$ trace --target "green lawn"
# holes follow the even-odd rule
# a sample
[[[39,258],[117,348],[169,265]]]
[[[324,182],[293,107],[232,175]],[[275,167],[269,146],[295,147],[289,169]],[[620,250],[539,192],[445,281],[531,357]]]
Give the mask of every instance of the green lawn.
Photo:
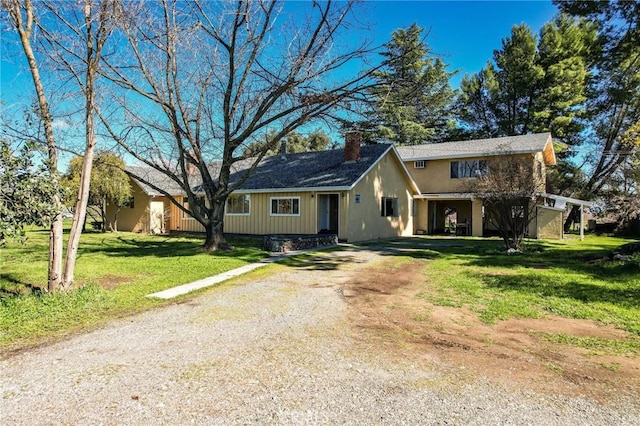
[[[267,254],[259,248],[260,241],[253,239],[231,239],[230,243],[236,247],[233,251],[210,254],[197,252],[204,238],[196,235],[172,236],[155,236],[127,233],[105,233],[89,232],[82,235],[75,276],[79,288],[68,294],[50,295],[41,293],[38,289],[46,287],[48,244],[48,232],[43,230],[30,230],[24,245],[15,242],[0,250],[0,349],[19,347],[104,323],[111,318],[150,308],[167,302],[146,298],[147,294],[223,272],[264,258]]]
[[[417,296],[430,303],[441,306],[466,307],[477,314],[482,321],[488,324],[511,318],[540,318],[553,316],[597,321],[629,332],[636,336],[630,346],[631,352],[640,352],[640,266],[640,252],[626,262],[610,260],[607,255],[617,247],[632,240],[588,235],[583,242],[574,237],[561,241],[529,242],[523,255],[508,255],[501,250],[501,242],[476,239],[446,239],[420,238],[417,246],[423,249],[413,252],[402,252],[398,255],[430,259],[424,270],[423,291]],[[563,340],[570,344],[587,347],[607,346],[608,342],[580,341],[563,336],[547,336],[547,340]],[[397,242],[401,249],[405,243]]]
[[[388,247],[397,247],[399,257],[427,259],[420,297],[427,303],[444,306],[467,307],[488,324],[514,317],[542,318],[551,316],[588,319],[629,331],[635,337],[620,349],[626,352],[640,352],[640,254],[625,262],[608,260],[607,253],[630,240],[588,235],[584,242],[573,238],[561,241],[529,242],[524,254],[511,256],[504,254],[501,241],[488,239],[419,237],[383,243]],[[124,233],[85,233],[82,238],[76,278],[81,287],[70,294],[48,295],[36,291],[46,282],[47,231],[32,230],[25,245],[14,243],[0,251],[0,350],[21,347],[105,323],[109,319],[160,305],[168,302],[145,298],[147,294],[212,275],[256,261],[266,256],[255,239],[230,240],[236,247],[234,251],[210,254],[196,252],[203,239],[199,236],[179,236],[163,237]],[[584,347],[605,348],[619,343],[580,339],[559,335],[544,335],[545,339]],[[296,257],[284,262],[295,267]]]

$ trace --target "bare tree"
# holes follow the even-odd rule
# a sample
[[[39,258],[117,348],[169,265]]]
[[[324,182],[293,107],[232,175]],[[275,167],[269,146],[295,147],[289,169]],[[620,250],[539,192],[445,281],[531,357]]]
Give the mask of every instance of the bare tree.
[[[47,58],[58,66],[58,79],[62,80],[67,76],[79,87],[84,105],[79,109],[84,112],[83,118],[85,142],[78,195],[63,268],[62,263],[63,247],[62,204],[58,193],[53,201],[58,213],[51,223],[48,287],[49,291],[70,288],[74,280],[75,265],[81,232],[86,215],[93,158],[96,144],[95,112],[96,92],[96,81],[102,50],[112,30],[112,23],[118,14],[119,2],[108,0],[85,0],[79,9],[75,3],[39,2],[41,16],[36,20],[34,3],[30,0],[3,0],[3,7],[8,11],[13,25],[19,35],[23,51],[27,59],[38,98],[38,108],[45,131],[45,138],[49,154],[49,165],[53,179],[57,181],[59,177],[57,150],[61,147],[56,142],[52,125],[53,119],[32,41],[34,30],[39,29],[40,41]]]
[[[541,179],[535,175],[535,170],[533,158],[526,156],[519,156],[506,152],[488,160],[485,174],[480,175],[469,183],[469,192],[475,193],[483,202],[486,220],[496,228],[507,249],[519,250],[526,235],[530,224],[535,219],[537,204],[536,205],[537,194],[544,192]]]
[[[17,0],[2,0],[2,6],[9,14],[11,23],[18,33],[21,45],[27,61],[37,95],[39,117],[44,127],[44,134],[48,155],[48,166],[50,170],[50,175],[56,188],[59,179],[57,146],[52,125],[53,121],[49,103],[40,74],[39,64],[32,46],[32,37],[34,30],[34,7],[30,0],[21,1]],[[62,280],[63,232],[62,204],[59,193],[55,190],[52,201],[56,213],[51,221],[50,230],[48,273],[48,291],[57,291],[60,287]]]
[[[224,232],[224,208],[227,197],[243,180],[229,180],[239,161],[248,162],[249,175],[268,151],[267,146],[249,158],[243,154],[244,148],[269,134],[278,140],[312,120],[334,118],[337,111],[361,100],[370,81],[371,70],[346,78],[343,69],[350,65],[362,67],[361,61],[371,52],[366,43],[354,43],[354,37],[344,33],[353,29],[353,3],[328,1],[289,6],[279,1],[247,1],[225,2],[165,0],[161,3],[143,2],[128,7],[128,15],[122,22],[122,42],[119,46],[119,57],[104,57],[104,75],[120,88],[110,105],[115,109],[100,111],[105,127],[127,152],[142,163],[159,171],[170,181],[177,183],[188,199],[188,208],[163,188],[156,187],[143,176],[134,176],[165,195],[182,210],[197,220],[207,233],[203,248],[210,251],[227,248]]]
[[[54,31],[47,31],[47,28],[42,28],[46,41],[51,47],[53,59],[58,62],[77,84],[83,94],[84,106],[85,144],[77,199],[66,251],[62,282],[64,288],[69,289],[74,280],[74,273],[80,238],[86,217],[93,160],[96,146],[96,128],[95,124],[96,92],[99,66],[103,49],[112,31],[114,19],[118,16],[120,3],[112,0],[84,0],[81,17],[77,20],[73,19],[75,10],[66,10],[57,2],[45,4],[47,11],[56,18],[59,27]],[[67,37],[60,37],[61,30],[70,35]]]

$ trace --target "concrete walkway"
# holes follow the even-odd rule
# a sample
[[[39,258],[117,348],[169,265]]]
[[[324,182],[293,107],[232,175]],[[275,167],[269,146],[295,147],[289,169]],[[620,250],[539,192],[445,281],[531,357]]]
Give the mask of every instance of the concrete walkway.
[[[284,258],[309,252],[338,247],[335,245],[327,245],[304,250],[292,251],[282,253],[274,254],[267,258],[259,262],[253,263],[234,269],[209,277],[193,282],[174,287],[145,296],[151,298],[170,299],[204,288],[209,287],[252,271],[278,261]]]

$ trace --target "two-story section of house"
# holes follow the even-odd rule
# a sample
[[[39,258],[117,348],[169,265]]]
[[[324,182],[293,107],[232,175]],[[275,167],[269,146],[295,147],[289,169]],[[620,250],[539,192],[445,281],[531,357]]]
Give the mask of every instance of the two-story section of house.
[[[431,234],[455,230],[456,234],[482,236],[491,231],[491,225],[484,220],[483,202],[473,193],[469,192],[470,181],[490,172],[488,165],[491,159],[505,159],[509,156],[516,156],[530,163],[540,194],[545,194],[547,166],[555,165],[556,161],[551,135],[547,133],[518,136],[398,147],[402,160],[421,190],[421,194],[414,201],[414,218],[415,232],[419,234]],[[562,238],[562,209],[545,205],[541,205],[536,218],[531,225],[529,233],[530,237]]]

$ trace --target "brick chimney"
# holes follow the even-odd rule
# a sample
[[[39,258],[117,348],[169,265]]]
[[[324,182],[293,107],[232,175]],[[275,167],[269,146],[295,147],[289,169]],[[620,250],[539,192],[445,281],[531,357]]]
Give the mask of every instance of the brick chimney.
[[[362,137],[360,132],[355,131],[351,131],[346,133],[345,140],[345,162],[354,162],[360,159],[361,147]]]
[[[286,159],[287,148],[287,144],[286,139],[282,139],[280,143],[280,154],[282,158],[282,159]]]

